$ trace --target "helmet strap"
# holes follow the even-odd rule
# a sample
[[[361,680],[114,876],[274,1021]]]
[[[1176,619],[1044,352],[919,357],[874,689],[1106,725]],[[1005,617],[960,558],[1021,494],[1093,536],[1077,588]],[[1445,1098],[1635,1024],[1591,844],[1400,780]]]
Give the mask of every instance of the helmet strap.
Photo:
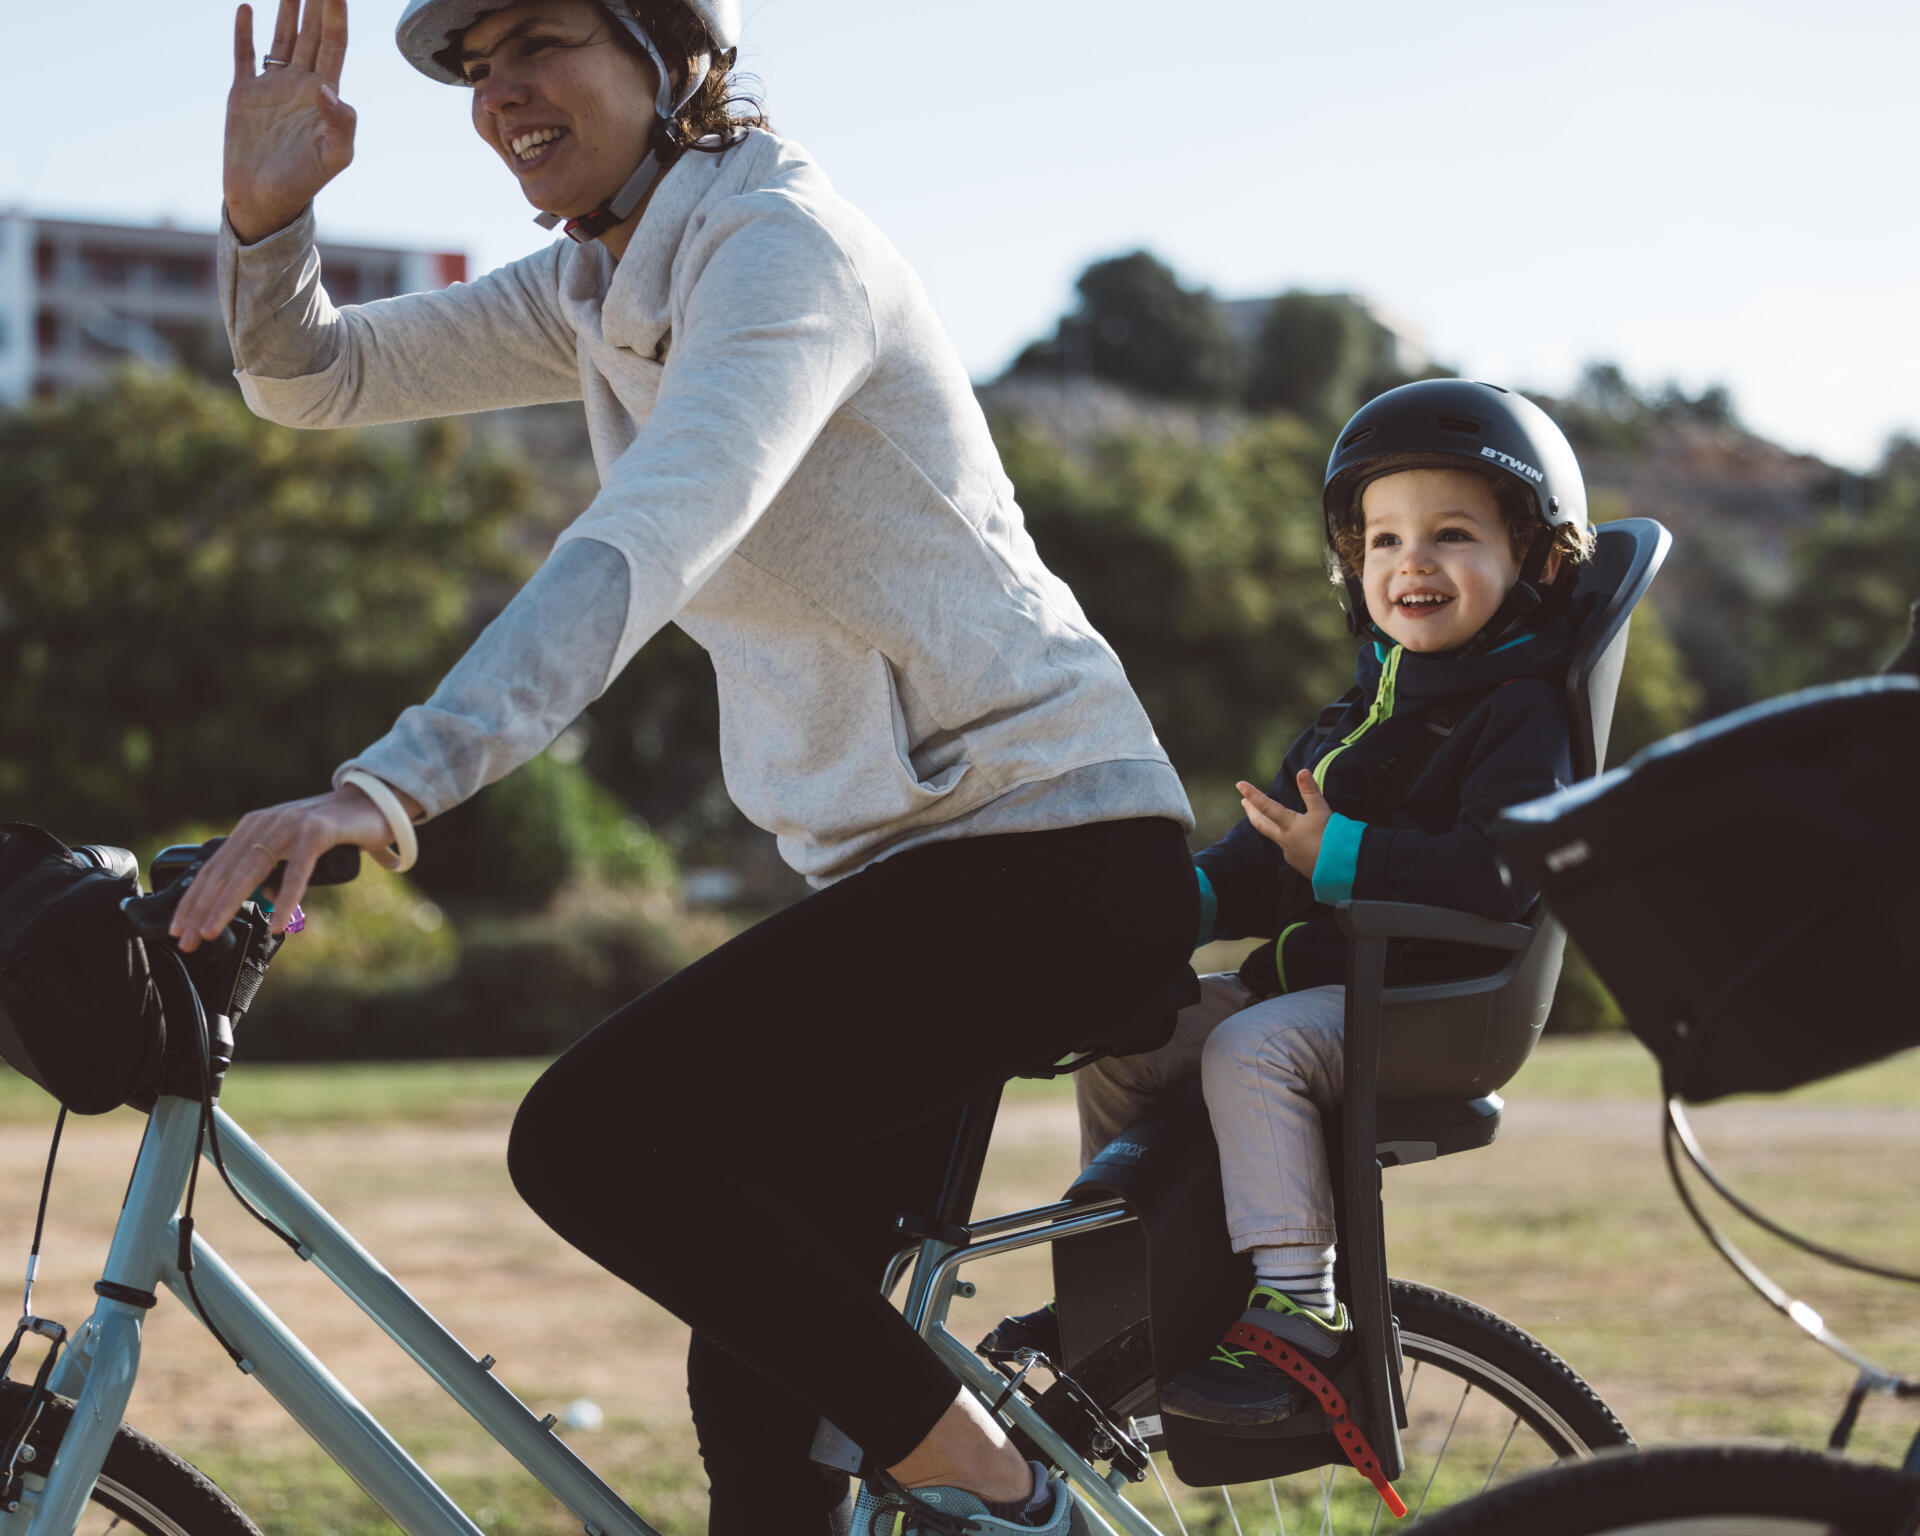
[[[1488,622],[1457,654],[1468,657],[1484,654],[1517,635],[1533,620],[1547,600],[1539,581],[1554,547],[1554,529],[1543,525],[1536,530],[1525,556],[1516,582]]]
[[[704,52],[691,61],[685,85],[676,96],[673,89],[671,73],[658,47],[629,11],[615,0],[601,6],[608,18],[623,29],[653,63],[658,83],[654,107],[657,120],[648,137],[648,151],[637,168],[611,199],[583,216],[562,221],[562,215],[544,212],[536,216],[535,223],[549,231],[557,226],[569,237],[581,245],[599,238],[629,217],[686,148],[677,125],[677,118],[708,78],[714,63],[713,54]]]

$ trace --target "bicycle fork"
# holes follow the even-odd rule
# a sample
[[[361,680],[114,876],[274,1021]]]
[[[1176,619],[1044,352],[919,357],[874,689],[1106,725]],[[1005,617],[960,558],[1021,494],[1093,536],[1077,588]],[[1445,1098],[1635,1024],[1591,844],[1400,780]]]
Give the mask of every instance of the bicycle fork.
[[[17,1510],[0,1511],[0,1536],[70,1536],[100,1474],[127,1407],[138,1368],[145,1315],[155,1303],[161,1253],[198,1151],[201,1106],[190,1099],[162,1096],[154,1105],[91,1312],[46,1382],[52,1392],[77,1400],[74,1411],[41,1487],[22,1486]]]

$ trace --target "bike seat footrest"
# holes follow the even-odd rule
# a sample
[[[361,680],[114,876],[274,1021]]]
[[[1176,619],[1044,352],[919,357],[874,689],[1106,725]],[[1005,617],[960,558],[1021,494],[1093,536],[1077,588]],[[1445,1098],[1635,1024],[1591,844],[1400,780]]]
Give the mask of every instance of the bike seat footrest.
[[[1310,1361],[1266,1329],[1242,1321],[1230,1327],[1225,1342],[1252,1350],[1306,1387],[1320,1403],[1338,1441],[1354,1468],[1374,1486],[1379,1496],[1396,1517],[1405,1517],[1408,1508],[1383,1473],[1379,1459],[1359,1427],[1351,1421],[1345,1399],[1333,1382]]]

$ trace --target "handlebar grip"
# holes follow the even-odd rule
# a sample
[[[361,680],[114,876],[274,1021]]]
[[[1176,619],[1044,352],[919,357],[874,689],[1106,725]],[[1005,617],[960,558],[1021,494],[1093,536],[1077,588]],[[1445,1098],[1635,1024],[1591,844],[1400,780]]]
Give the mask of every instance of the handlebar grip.
[[[341,844],[329,849],[319,857],[307,883],[311,887],[343,884],[354,880],[360,871],[361,850],[354,844]],[[228,839],[219,836],[201,845],[199,856],[184,873],[195,872]],[[259,884],[272,887],[284,878],[286,868],[286,860],[277,862]]]
[[[361,850],[357,845],[343,844],[335,846],[319,857],[309,881],[312,886],[344,884],[357,878],[361,865]],[[275,879],[285,870],[283,864],[276,867]]]

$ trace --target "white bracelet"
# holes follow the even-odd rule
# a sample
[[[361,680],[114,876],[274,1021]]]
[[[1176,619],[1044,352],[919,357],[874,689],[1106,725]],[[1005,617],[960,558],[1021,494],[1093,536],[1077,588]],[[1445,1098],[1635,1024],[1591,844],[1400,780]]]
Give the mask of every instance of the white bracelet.
[[[417,861],[418,845],[412,822],[394,791],[388,784],[365,770],[348,769],[340,778],[341,786],[351,785],[364,793],[382,813],[393,836],[393,848],[375,851],[372,856],[385,868],[394,873],[403,873],[412,868]]]

